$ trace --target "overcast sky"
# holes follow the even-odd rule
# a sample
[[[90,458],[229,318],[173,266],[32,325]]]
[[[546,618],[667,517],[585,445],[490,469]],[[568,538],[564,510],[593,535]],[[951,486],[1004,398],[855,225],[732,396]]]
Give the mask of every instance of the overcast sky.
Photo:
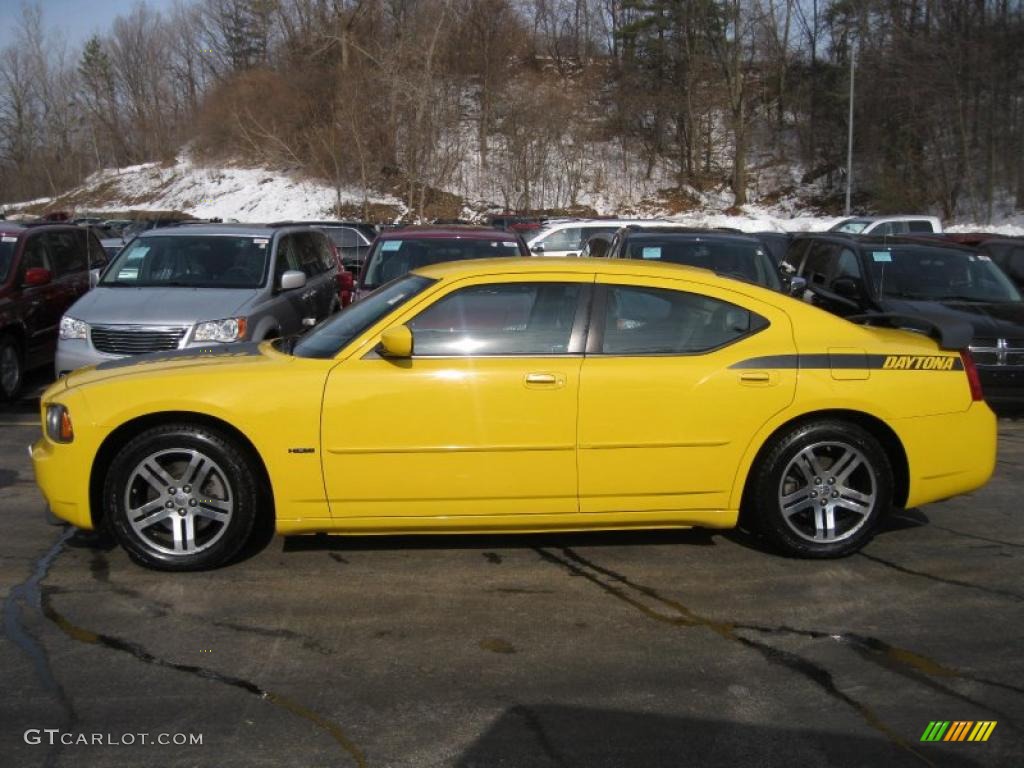
[[[78,47],[94,33],[107,33],[115,16],[127,14],[140,0],[37,0],[42,9],[45,29],[59,31],[71,46]],[[0,48],[12,43],[24,4],[23,0],[0,0]],[[163,10],[170,8],[174,0],[147,0],[146,5],[152,8]]]

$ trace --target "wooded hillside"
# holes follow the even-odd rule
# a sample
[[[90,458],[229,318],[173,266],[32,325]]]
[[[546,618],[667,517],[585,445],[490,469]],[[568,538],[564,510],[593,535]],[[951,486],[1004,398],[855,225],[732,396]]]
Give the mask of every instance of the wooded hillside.
[[[297,0],[198,0],[161,13],[141,4],[79,50],[59,43],[48,30],[45,11],[29,6],[18,22],[17,40],[0,53],[0,203],[60,193],[97,169],[172,158],[186,145],[200,158],[287,167],[341,186],[393,192],[423,216],[452,207],[453,195],[513,209],[572,209],[584,193],[611,187],[626,198],[656,193],[684,208],[699,190],[731,189],[736,205],[802,191],[833,211],[841,202],[845,169],[850,56],[856,54],[854,207],[882,212],[926,210],[990,221],[994,210],[1024,207],[1024,7],[1021,0]]]

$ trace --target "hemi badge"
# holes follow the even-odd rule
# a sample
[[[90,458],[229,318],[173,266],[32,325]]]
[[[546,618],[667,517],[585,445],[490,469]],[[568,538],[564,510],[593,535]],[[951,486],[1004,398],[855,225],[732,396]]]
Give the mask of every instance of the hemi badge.
[[[287,453],[294,454],[310,454],[315,453],[315,448],[307,447],[299,447],[295,448],[289,448]]]

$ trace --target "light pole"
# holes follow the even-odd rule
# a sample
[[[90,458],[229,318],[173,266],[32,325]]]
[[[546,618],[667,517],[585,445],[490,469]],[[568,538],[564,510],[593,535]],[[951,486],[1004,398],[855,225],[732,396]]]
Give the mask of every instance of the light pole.
[[[851,199],[853,172],[852,170],[853,154],[854,108],[856,42],[851,38],[850,50],[849,99],[848,138],[846,177],[845,215],[849,216],[851,212]]]

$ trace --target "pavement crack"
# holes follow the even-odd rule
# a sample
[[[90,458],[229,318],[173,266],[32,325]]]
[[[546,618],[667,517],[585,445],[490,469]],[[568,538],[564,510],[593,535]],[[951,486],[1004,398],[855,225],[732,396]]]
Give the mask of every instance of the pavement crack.
[[[1016,602],[1024,602],[1024,596],[1014,592],[955,579],[951,579],[923,571],[916,570],[862,551],[858,555],[871,561],[905,574],[916,576],[952,586],[976,590],[989,594],[1007,598]]]
[[[10,589],[3,603],[3,633],[30,658],[36,677],[45,690],[55,697],[63,712],[69,725],[78,719],[70,700],[52,670],[47,651],[41,642],[27,627],[24,620],[25,609],[30,609],[38,614],[41,610],[42,600],[42,584],[55,560],[63,551],[65,543],[73,534],[75,529],[69,527],[45,553],[35,562],[32,573],[26,580]]]
[[[932,762],[891,729],[871,708],[838,688],[831,673],[823,667],[803,657],[740,634],[737,630],[762,631],[761,627],[719,621],[700,615],[679,602],[661,595],[654,588],[631,581],[623,575],[584,558],[570,548],[561,548],[561,556],[537,547],[538,554],[547,561],[564,567],[572,573],[585,579],[654,620],[675,626],[704,627],[725,639],[756,651],[768,662],[779,665],[799,674],[829,695],[857,712],[868,725],[881,733],[892,743],[927,765],[934,766]],[[629,592],[638,593],[671,610],[669,614],[653,608]],[[807,635],[816,638],[829,637],[827,633],[812,632]]]
[[[574,764],[555,747],[540,718],[532,709],[523,705],[517,705],[510,711],[525,722],[527,728],[535,737],[541,749],[548,758],[557,765],[563,768],[571,768]]]
[[[200,666],[175,662],[156,656],[140,644],[118,637],[97,632],[74,624],[54,608],[47,591],[43,589],[40,602],[42,614],[53,623],[68,637],[78,642],[101,647],[126,654],[143,663],[172,670],[232,687],[267,701],[311,723],[334,739],[349,755],[358,768],[365,768],[366,762],[361,750],[344,732],[341,727],[310,709],[286,697],[265,689],[250,681]]]
[[[1019,543],[996,539],[991,538],[964,532],[943,526],[931,523],[929,527],[949,533],[958,536],[977,540],[1008,547],[1019,548],[1024,548],[1024,543]]]

